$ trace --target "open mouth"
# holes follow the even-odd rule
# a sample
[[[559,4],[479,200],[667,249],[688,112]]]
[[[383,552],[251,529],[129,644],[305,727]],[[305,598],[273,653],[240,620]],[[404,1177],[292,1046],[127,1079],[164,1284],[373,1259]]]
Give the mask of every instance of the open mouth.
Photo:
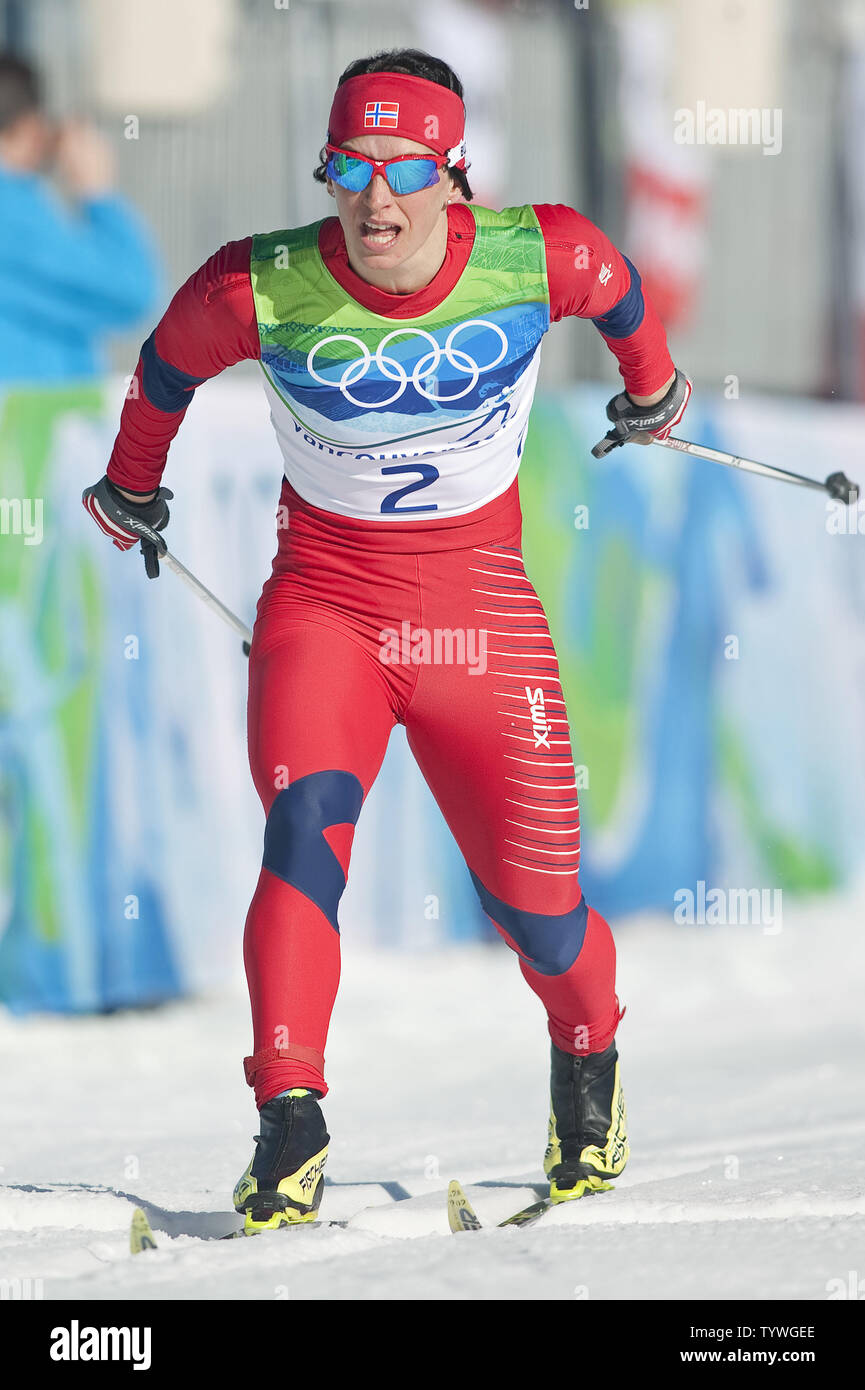
[[[401,230],[396,224],[370,221],[365,221],[360,226],[360,238],[367,247],[380,249],[389,247],[395,242]]]

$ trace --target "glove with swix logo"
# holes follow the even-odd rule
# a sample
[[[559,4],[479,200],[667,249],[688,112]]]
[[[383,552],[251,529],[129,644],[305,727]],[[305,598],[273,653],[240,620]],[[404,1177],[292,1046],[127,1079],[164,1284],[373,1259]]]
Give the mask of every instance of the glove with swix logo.
[[[688,402],[692,389],[691,382],[683,372],[676,368],[674,380],[663,398],[654,404],[646,406],[635,405],[628,394],[624,391],[615,396],[608,404],[606,410],[607,418],[612,422],[619,442],[647,444],[667,438],[681,419]]]
[[[145,501],[134,501],[123,495],[105,475],[97,484],[85,489],[82,495],[82,503],[100,528],[120,550],[129,550],[139,542],[148,540],[148,532],[161,531],[167,526],[170,515],[166,500],[173,499],[173,492],[161,486],[154,496]]]

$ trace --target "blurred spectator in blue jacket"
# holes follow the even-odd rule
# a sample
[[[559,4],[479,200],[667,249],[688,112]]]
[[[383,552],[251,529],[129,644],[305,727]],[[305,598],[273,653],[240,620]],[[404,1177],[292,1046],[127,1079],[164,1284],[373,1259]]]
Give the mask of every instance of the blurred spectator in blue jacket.
[[[157,264],[150,239],[127,203],[112,191],[113,161],[107,142],[87,124],[71,121],[55,127],[43,110],[39,78],[29,63],[0,51],[0,382],[83,380],[103,372],[102,340],[107,331],[128,328],[153,311],[158,288]],[[43,171],[51,169],[67,196],[62,199]]]

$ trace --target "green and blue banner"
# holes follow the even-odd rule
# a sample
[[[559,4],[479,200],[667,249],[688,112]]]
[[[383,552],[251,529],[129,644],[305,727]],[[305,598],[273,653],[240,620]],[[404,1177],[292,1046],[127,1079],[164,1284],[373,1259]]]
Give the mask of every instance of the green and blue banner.
[[[546,606],[561,668],[579,780],[585,897],[612,921],[641,909],[673,914],[677,894],[707,884],[826,896],[861,888],[865,761],[865,515],[804,491],[655,448],[631,446],[595,462],[589,449],[604,432],[609,384],[538,397],[520,472],[526,566]],[[0,398],[0,1000],[11,1010],[93,1011],[152,1003],[242,979],[242,925],[260,864],[263,817],[246,768],[246,663],[236,638],[169,573],[148,581],[139,555],[114,550],[79,505],[81,489],[104,473],[122,400],[122,384],[11,392]],[[171,548],[227,605],[250,621],[273,554],[281,464],[260,386],[241,377],[202,387],[172,448],[165,481],[176,493],[169,536]],[[342,913],[343,939],[427,947],[488,932],[467,872],[398,730],[361,818]],[[681,431],[690,438],[821,478],[839,467],[855,478],[862,413],[852,408],[726,399],[697,391]]]

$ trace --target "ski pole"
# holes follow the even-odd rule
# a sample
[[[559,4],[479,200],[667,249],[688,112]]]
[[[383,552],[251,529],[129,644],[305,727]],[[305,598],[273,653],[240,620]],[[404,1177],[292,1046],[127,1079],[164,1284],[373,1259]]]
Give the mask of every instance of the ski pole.
[[[166,564],[209,607],[214,611],[242,638],[244,655],[249,655],[253,635],[251,629],[235,614],[229,609],[194,575],[169,551],[161,534],[136,517],[126,514],[123,519],[125,523],[141,537],[141,552],[144,558],[147,576],[151,578],[158,578],[160,561]]]
[[[778,480],[827,492],[830,497],[852,506],[858,501],[859,487],[841,471],[830,474],[824,482],[776,467],[674,437],[655,439],[653,443],[684,452],[696,457]],[[591,451],[594,457],[602,458],[614,448],[628,441],[612,429]]]
[[[242,638],[244,655],[249,655],[252,639],[252,631],[242,620],[229,609],[194,575],[168,550],[163,541],[165,548],[160,550],[158,558],[191,588],[204,603],[214,611]],[[148,559],[145,547],[151,548],[151,543],[142,539],[141,548],[147,566]]]

